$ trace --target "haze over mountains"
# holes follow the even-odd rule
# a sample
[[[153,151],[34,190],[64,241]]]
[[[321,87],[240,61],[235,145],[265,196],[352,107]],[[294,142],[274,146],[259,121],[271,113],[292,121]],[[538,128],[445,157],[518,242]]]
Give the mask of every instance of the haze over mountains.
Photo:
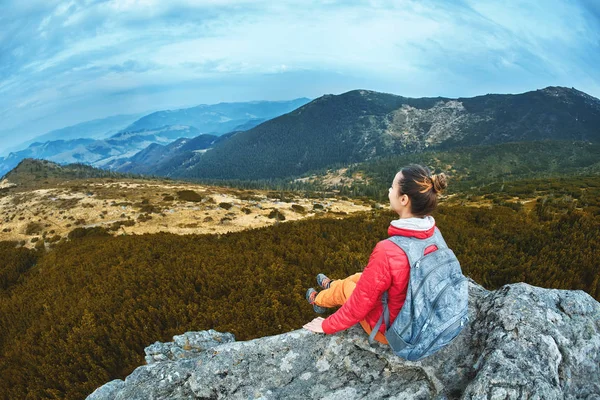
[[[46,133],[9,148],[0,150],[0,155],[18,151],[24,149],[34,143],[44,143],[49,141],[87,138],[90,139],[102,139],[107,138],[125,128],[144,115],[142,114],[131,114],[129,115],[117,115],[85,122],[63,128],[57,129]]]
[[[160,111],[141,117],[137,116],[117,116],[76,125],[47,133],[38,138],[25,149],[10,153],[4,158],[0,157],[0,176],[16,166],[24,158],[41,158],[61,163],[80,162],[100,167],[120,157],[125,158],[130,157],[154,143],[166,145],[180,138],[190,138],[209,133],[218,136],[233,130],[249,129],[266,120],[293,110],[311,100],[306,98],[300,98],[289,101],[258,101],[243,103],[221,103],[213,105],[202,105],[187,109]]]

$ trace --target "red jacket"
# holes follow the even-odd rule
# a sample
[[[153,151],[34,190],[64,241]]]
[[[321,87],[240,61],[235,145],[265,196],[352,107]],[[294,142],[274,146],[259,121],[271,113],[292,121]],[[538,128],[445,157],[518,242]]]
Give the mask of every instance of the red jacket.
[[[323,331],[327,334],[332,334],[347,329],[365,319],[372,329],[379,320],[383,310],[381,299],[383,293],[388,290],[388,304],[390,316],[390,323],[394,321],[405,301],[410,273],[410,267],[407,256],[400,247],[388,240],[382,240],[376,245],[364,270],[354,290],[344,305],[333,314],[324,320],[322,325]],[[422,239],[430,237],[434,234],[435,224],[430,228],[426,230],[403,229],[390,225],[388,229],[388,236],[402,235]],[[437,249],[434,244],[425,249],[425,255]],[[386,328],[383,323],[380,328],[380,332],[385,333]]]

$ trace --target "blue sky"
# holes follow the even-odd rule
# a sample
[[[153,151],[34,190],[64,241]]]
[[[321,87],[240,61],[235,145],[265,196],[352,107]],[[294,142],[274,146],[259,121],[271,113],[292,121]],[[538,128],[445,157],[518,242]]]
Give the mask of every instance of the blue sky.
[[[226,101],[279,100],[335,94],[359,88],[381,91],[412,97],[434,96],[467,97],[490,93],[518,93],[553,85],[573,87],[600,98],[600,0],[460,1],[327,1],[139,0],[63,1],[41,0],[0,0],[0,155],[3,149],[54,129],[97,118]]]

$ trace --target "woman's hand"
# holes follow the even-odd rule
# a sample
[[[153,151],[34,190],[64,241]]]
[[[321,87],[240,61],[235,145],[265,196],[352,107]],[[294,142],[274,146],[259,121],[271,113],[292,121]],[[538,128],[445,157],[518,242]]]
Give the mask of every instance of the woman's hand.
[[[322,326],[322,324],[324,320],[325,319],[321,317],[317,317],[310,322],[304,325],[303,324],[303,328],[316,333],[324,333]]]

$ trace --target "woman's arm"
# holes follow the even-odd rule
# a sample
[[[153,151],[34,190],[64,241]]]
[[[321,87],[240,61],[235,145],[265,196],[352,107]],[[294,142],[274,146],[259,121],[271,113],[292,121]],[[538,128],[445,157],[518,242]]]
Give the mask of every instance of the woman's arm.
[[[376,245],[364,270],[361,277],[357,283],[355,289],[346,302],[340,309],[323,321],[322,326],[324,333],[330,334],[347,329],[364,319],[366,316],[374,307],[380,299],[382,294],[391,286],[391,277],[389,269],[388,259],[385,249],[384,240]]]

